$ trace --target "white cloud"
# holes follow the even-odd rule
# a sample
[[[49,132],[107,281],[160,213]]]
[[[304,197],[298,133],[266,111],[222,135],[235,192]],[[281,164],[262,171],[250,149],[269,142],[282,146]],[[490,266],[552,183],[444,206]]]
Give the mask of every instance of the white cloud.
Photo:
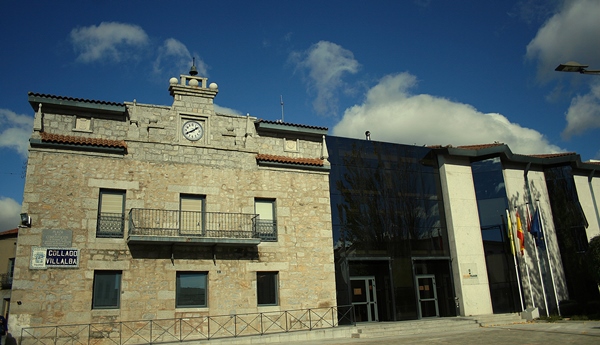
[[[116,61],[120,61],[125,57],[132,56],[131,47],[140,47],[146,45],[149,40],[147,35],[143,29],[136,25],[113,22],[103,22],[97,26],[95,25],[73,29],[70,34],[71,41],[75,50],[79,54],[77,60],[86,63],[101,60],[108,59]]]
[[[20,222],[20,216],[21,206],[14,200],[10,198],[0,196],[0,231],[3,231],[12,229],[17,228]]]
[[[597,35],[600,31],[600,0],[572,0],[564,2],[564,6],[539,29],[535,37],[527,46],[526,58],[538,61],[538,77],[543,81],[556,77],[560,74],[554,71],[555,67],[564,62],[575,61],[586,64],[600,63],[600,46]]]
[[[171,76],[177,75],[188,72],[192,64],[192,55],[183,43],[173,38],[166,39],[162,46],[158,48],[158,55],[154,63],[154,73],[159,74],[167,74]],[[208,77],[208,66],[201,60],[195,58],[195,65],[199,76]]]
[[[333,129],[333,135],[357,138],[364,138],[365,131],[370,131],[372,140],[421,145],[454,145],[483,144],[498,141],[507,144],[513,152],[524,154],[559,152],[563,150],[552,144],[540,133],[511,122],[501,114],[479,112],[472,106],[425,94],[413,94],[409,91],[416,86],[416,78],[408,72],[384,77],[379,83],[368,91],[365,101],[346,110],[342,119]]]
[[[339,90],[346,87],[343,81],[343,77],[348,74],[353,74],[357,73],[360,65],[354,58],[353,53],[334,43],[326,41],[320,41],[301,53],[295,52],[290,55],[290,60],[296,63],[297,68],[308,71],[308,76],[307,81],[310,91],[316,93],[316,97],[313,103],[313,107],[318,114],[325,115],[335,115],[337,111],[337,106],[338,100],[337,95]]]
[[[214,104],[214,109],[216,113],[234,115],[243,115],[242,112],[239,111],[234,109],[221,106]]]
[[[561,135],[564,140],[600,127],[600,92],[597,82],[597,78],[557,72],[553,71],[558,64],[573,61],[590,65],[592,69],[600,69],[600,46],[598,36],[600,29],[600,1],[594,0],[567,0],[563,5],[538,31],[535,38],[528,44],[526,58],[538,61],[538,77],[543,83],[552,78],[565,77],[569,75],[577,78],[577,83],[590,83],[591,87],[589,93],[572,98],[570,106],[566,113],[567,124]],[[548,97],[554,99],[560,96],[561,92],[570,92],[564,89],[563,85],[559,83]]]
[[[566,114],[567,126],[561,134],[564,140],[568,140],[574,135],[579,135],[586,131],[600,128],[600,83],[596,83],[591,89],[589,93],[582,96],[578,96],[572,99],[571,104]]]
[[[32,131],[33,123],[33,118],[27,115],[17,114],[12,111],[5,109],[0,109],[0,148],[4,147],[16,150],[23,158],[27,158],[28,154],[29,140]]]

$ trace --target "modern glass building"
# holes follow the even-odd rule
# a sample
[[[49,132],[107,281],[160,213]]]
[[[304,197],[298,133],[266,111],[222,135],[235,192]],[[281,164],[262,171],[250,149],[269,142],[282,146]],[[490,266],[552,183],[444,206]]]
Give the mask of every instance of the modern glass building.
[[[437,166],[434,160],[427,158],[431,149],[420,147],[334,137],[327,137],[331,166],[330,181],[334,248],[338,305],[355,305],[357,321],[391,321],[436,316],[452,316],[456,314],[446,227]]]
[[[519,313],[528,308],[537,308],[541,315],[560,313],[559,305],[576,298],[580,306],[599,298],[598,286],[589,279],[585,271],[584,256],[590,238],[600,233],[599,201],[594,192],[599,186],[595,177],[597,164],[581,161],[577,154],[514,155],[507,146],[501,143],[456,147],[423,147],[335,137],[326,137],[330,164],[330,185],[337,296],[338,306],[353,305],[357,321],[392,321],[461,315]],[[523,234],[523,240],[518,239],[518,232]]]

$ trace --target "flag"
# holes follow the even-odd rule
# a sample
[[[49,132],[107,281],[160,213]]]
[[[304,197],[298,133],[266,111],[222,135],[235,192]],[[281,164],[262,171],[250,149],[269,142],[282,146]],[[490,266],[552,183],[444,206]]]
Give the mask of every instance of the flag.
[[[536,245],[537,246],[541,249],[545,250],[546,249],[545,244],[540,218],[539,209],[534,212],[534,216],[532,221],[530,233],[534,237]]]
[[[514,241],[513,230],[512,226],[512,222],[508,208],[507,210],[506,208],[507,222],[508,238],[510,242],[510,246],[512,254],[514,257],[516,255],[516,251]]]
[[[522,256],[524,253],[525,246],[524,241],[524,234],[520,216],[518,212],[518,210],[516,210],[516,214],[517,232],[517,238],[519,239],[520,243],[520,250]]]

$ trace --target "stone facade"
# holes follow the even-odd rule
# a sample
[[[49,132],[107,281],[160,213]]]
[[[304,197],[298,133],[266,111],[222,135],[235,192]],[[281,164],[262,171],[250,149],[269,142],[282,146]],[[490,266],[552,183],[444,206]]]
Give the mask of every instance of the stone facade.
[[[216,84],[206,85],[206,78],[183,76],[171,79],[170,91],[174,98],[172,106],[145,105],[134,102],[119,104],[36,94],[29,94],[36,115],[28,163],[23,208],[32,218],[32,226],[20,230],[11,308],[11,329],[16,333],[20,328],[56,324],[64,324],[238,314],[333,306],[336,300],[333,257],[328,165],[323,128],[257,120],[253,117],[218,114],[214,112],[213,100],[218,91]],[[260,243],[225,242],[129,241],[127,224],[122,238],[97,237],[100,193],[103,189],[125,191],[125,216],[128,220],[131,209],[179,211],[181,195],[198,195],[204,199],[204,212],[216,213],[255,214],[255,198],[274,200],[277,231],[276,241],[255,241]],[[57,229],[72,232],[71,243],[63,246],[79,250],[78,267],[32,269],[32,251],[45,247],[44,232]],[[207,272],[207,306],[200,308],[176,308],[176,273],[189,272]],[[114,270],[122,272],[119,308],[94,310],[92,303],[95,271]],[[257,272],[278,272],[277,305],[257,306]],[[204,132],[200,140],[190,141],[183,136],[182,125],[191,120],[201,123]]]

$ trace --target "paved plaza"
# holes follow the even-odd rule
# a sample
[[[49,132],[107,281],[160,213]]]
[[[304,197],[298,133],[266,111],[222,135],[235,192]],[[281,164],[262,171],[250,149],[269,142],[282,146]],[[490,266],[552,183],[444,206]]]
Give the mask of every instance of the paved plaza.
[[[433,345],[437,344],[458,345],[480,344],[491,345],[508,344],[531,345],[537,344],[552,345],[574,344],[583,345],[592,344],[596,345],[600,344],[600,321],[560,321],[562,322],[546,323],[541,322],[522,324],[508,325],[493,327],[486,327],[458,332],[450,332],[443,334],[417,335],[390,337],[383,338],[343,339],[292,342],[288,344],[315,345],[319,344],[332,345],[350,344],[355,345],[383,345],[412,344],[424,344]]]

